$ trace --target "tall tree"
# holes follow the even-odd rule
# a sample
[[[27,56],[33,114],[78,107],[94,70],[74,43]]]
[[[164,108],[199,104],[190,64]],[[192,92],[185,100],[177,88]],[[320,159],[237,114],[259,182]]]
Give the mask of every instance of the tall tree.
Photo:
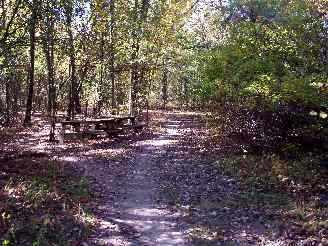
[[[29,24],[28,29],[29,27],[30,43],[30,52],[29,50],[30,59],[28,71],[28,93],[26,105],[26,110],[25,114],[24,125],[30,125],[31,123],[32,106],[33,102],[34,90],[34,80],[35,62],[35,58],[36,36],[36,32],[38,17],[38,10],[40,2],[37,0],[32,0],[32,2],[28,2],[31,13],[31,16],[29,20]]]
[[[116,20],[115,5],[116,1],[115,0],[111,0],[110,3],[110,14],[111,18],[110,25],[110,66],[111,86],[111,104],[112,108],[115,108],[116,106],[116,102],[115,83],[115,52],[116,54],[115,48],[116,28]]]
[[[134,5],[133,16],[133,20],[136,25],[132,32],[132,36],[133,42],[131,50],[131,64],[132,62],[131,71],[131,77],[129,97],[129,115],[135,115],[136,101],[137,91],[139,79],[139,73],[140,73],[139,69],[140,67],[138,61],[138,56],[140,47],[140,43],[143,32],[143,26],[147,20],[147,16],[149,7],[149,0],[142,0],[141,7],[138,0],[135,0]]]
[[[77,87],[76,66],[75,49],[74,45],[73,26],[74,4],[74,0],[64,1],[64,6],[66,21],[66,28],[68,36],[68,53],[70,61],[69,65],[70,79],[69,99],[68,110],[68,116],[66,116],[70,119],[73,119],[75,115],[75,111],[76,112],[80,113],[81,110],[79,106],[79,97]]]
[[[55,141],[55,125],[56,103],[56,92],[55,77],[55,73],[54,60],[55,62],[54,53],[54,48],[55,42],[54,44],[55,34],[55,19],[56,19],[55,15],[56,1],[47,1],[45,4],[44,15],[43,17],[44,21],[44,25],[45,29],[42,34],[42,38],[43,48],[46,60],[47,67],[48,89],[48,101],[47,110],[50,117],[51,115],[51,124],[50,137],[50,141]]]
[[[162,104],[163,109],[166,109],[168,97],[168,73],[167,62],[165,58],[164,57],[163,64],[163,73],[161,85],[161,92],[160,92]]]
[[[45,4],[45,8],[43,17],[44,21],[44,25],[45,29],[43,30],[42,37],[43,50],[45,55],[47,66],[48,89],[48,102],[47,109],[49,114],[51,114],[54,108],[55,102],[55,95],[56,91],[55,82],[54,56],[55,22],[55,16],[54,12],[55,6],[55,1],[47,1]]]

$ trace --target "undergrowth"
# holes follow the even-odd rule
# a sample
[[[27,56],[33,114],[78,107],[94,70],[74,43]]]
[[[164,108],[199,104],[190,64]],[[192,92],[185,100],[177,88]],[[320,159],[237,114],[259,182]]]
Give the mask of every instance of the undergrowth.
[[[328,185],[327,180],[328,174],[327,161],[327,119],[316,117],[309,114],[312,108],[292,107],[283,108],[275,112],[230,107],[222,109],[221,113],[211,115],[207,117],[207,121],[212,130],[213,140],[224,146],[225,156],[216,162],[215,165],[223,175],[234,178],[240,184],[242,191],[239,201],[243,205],[260,210],[265,214],[265,223],[277,223],[287,238],[290,234],[300,238],[320,238],[328,238]]]
[[[325,170],[321,170],[318,158],[306,157],[292,160],[284,159],[274,154],[269,154],[265,155],[234,155],[224,158],[216,163],[226,175],[233,176],[241,180],[246,184],[259,188],[269,190],[274,190],[278,191],[281,190],[293,192],[320,192],[327,188],[324,180]]]
[[[291,160],[287,160],[274,154],[266,155],[232,155],[216,162],[215,164],[220,170],[221,174],[232,177],[240,183],[243,188],[243,192],[240,197],[240,203],[254,207],[263,208],[265,215],[266,223],[270,223],[279,221],[281,228],[298,237],[315,237],[319,238],[328,235],[328,200],[327,193],[328,189],[327,178],[328,170],[323,170],[319,165],[319,159],[309,156]]]
[[[92,226],[92,218],[84,208],[83,204],[89,200],[90,196],[86,180],[76,172],[73,168],[58,161],[50,161],[46,158],[23,157],[10,160],[2,161],[1,168],[0,213],[0,238],[3,245],[75,245],[81,242],[85,239]]]

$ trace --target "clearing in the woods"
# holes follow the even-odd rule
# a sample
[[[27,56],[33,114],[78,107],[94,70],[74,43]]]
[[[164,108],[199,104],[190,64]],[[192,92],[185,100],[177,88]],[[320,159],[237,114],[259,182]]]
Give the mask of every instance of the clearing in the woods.
[[[3,134],[1,165],[1,206],[2,218],[0,226],[1,238],[5,245],[25,245],[32,238],[37,238],[35,245],[57,243],[65,245],[188,245],[291,245],[297,242],[301,245],[325,245],[325,236],[327,232],[322,225],[327,222],[327,195],[311,196],[309,201],[300,193],[295,194],[281,191],[271,191],[259,186],[253,186],[234,175],[229,175],[222,169],[227,157],[234,158],[230,152],[233,145],[227,139],[218,141],[218,131],[211,126],[205,113],[172,111],[152,111],[151,116],[151,128],[146,128],[140,133],[128,133],[108,138],[100,137],[96,139],[67,139],[62,143],[53,144],[47,141],[49,130],[40,116],[33,117],[35,126],[30,132],[13,132],[11,137],[7,138]],[[44,174],[41,170],[38,178],[33,169],[48,169]],[[305,202],[314,202],[318,203],[306,206]],[[247,152],[242,154],[246,164]],[[64,177],[77,181],[69,183]],[[31,170],[31,178],[25,171]]]

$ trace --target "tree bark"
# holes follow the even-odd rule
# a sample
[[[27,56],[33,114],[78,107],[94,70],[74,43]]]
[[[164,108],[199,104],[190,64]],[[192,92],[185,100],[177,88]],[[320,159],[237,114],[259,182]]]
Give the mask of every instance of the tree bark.
[[[79,99],[79,95],[77,90],[76,71],[76,64],[75,55],[74,40],[72,28],[72,21],[73,9],[72,2],[67,2],[65,8],[66,16],[66,20],[67,30],[69,38],[69,48],[70,70],[70,82],[71,80],[69,97],[68,114],[68,119],[73,119],[75,116],[75,112],[80,113],[81,111]]]
[[[9,124],[11,120],[10,113],[11,104],[10,101],[11,103],[10,97],[11,99],[10,90],[10,83],[9,78],[6,78],[5,91],[6,97],[6,101],[5,118],[5,125],[8,125]]]
[[[48,19],[46,25],[47,30],[46,31],[43,44],[44,48],[44,51],[46,59],[48,74],[47,72],[48,84],[48,104],[47,111],[48,109],[48,113],[50,116],[55,106],[55,96],[56,92],[55,81],[54,60],[54,36],[53,38],[54,25],[53,21]]]
[[[43,46],[47,64],[48,76],[48,106],[47,108],[49,116],[51,116],[51,125],[49,137],[49,141],[55,141],[55,124],[56,118],[55,120],[56,114],[56,91],[55,80],[54,57],[54,18],[52,14],[52,6],[50,6],[48,1],[46,21],[46,30],[44,36],[43,42]]]
[[[29,80],[28,87],[28,93],[26,105],[26,110],[24,122],[24,125],[30,125],[31,123],[32,106],[33,102],[34,90],[34,80],[35,60],[35,43],[36,37],[35,37],[37,18],[36,3],[37,2],[33,1],[32,6],[32,13],[30,27],[30,61],[28,75],[28,82]]]
[[[12,77],[12,81],[11,85],[12,89],[12,113],[13,117],[16,117],[18,112],[18,103],[19,89],[19,85],[18,87],[19,82],[16,74],[14,73]]]
[[[166,61],[164,61],[163,76],[162,80],[161,93],[160,92],[162,104],[164,111],[166,108],[168,96],[167,94],[168,88],[167,89],[168,85],[167,86],[168,79],[168,75],[167,77],[168,70],[166,66]]]
[[[135,0],[134,13],[134,23],[138,23],[136,28],[135,29],[132,34],[133,38],[132,50],[131,59],[132,64],[131,69],[131,79],[129,93],[129,115],[133,116],[135,115],[136,103],[136,99],[139,75],[139,64],[135,61],[137,60],[140,47],[140,37],[143,31],[142,26],[142,22],[145,22],[147,19],[147,15],[149,7],[149,0],[142,0],[142,4],[139,12],[139,1]]]
[[[137,35],[138,29],[140,29],[140,25],[139,23],[138,27],[133,30],[132,34],[133,40],[131,58],[132,65],[131,68],[130,80],[129,97],[129,112],[128,112],[130,116],[134,116],[135,114],[135,103],[136,93],[135,89],[137,81],[136,61],[137,55],[139,51],[139,39]],[[134,23],[140,22],[138,17],[138,11],[139,1],[135,0],[134,11]]]
[[[105,89],[106,89],[104,85],[104,71],[103,67],[104,63],[104,34],[102,33],[101,41],[100,54],[100,83],[99,81],[100,87],[100,98],[98,104],[98,112],[100,116],[101,114],[101,110],[104,105],[105,101],[105,95],[108,93],[105,93]]]
[[[111,75],[110,73],[111,81],[111,105],[113,109],[116,108],[116,97],[115,78],[115,43],[114,45],[115,39],[114,37],[115,33],[115,26],[116,22],[115,17],[115,0],[111,0],[110,3],[110,12],[111,16],[110,31],[111,44],[110,45],[110,63]]]
[[[135,42],[132,47],[133,51],[131,57],[131,61],[133,62],[131,70],[130,80],[131,80],[130,84],[129,97],[129,115],[131,116],[135,116],[136,102],[137,85],[138,81],[138,68],[136,62],[137,55],[139,51],[139,42]]]

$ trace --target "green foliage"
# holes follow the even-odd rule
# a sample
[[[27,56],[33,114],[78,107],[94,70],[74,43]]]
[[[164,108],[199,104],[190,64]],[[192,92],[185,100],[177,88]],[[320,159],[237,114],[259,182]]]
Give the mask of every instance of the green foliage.
[[[202,79],[198,91],[198,96],[209,103],[214,100],[218,102],[225,102],[229,101],[251,107],[262,105],[274,109],[278,104],[300,103],[304,105],[322,105],[328,100],[327,90],[321,90],[316,87],[314,82],[319,80],[326,85],[328,77],[324,68],[324,58],[321,59],[322,49],[321,40],[323,35],[324,23],[320,18],[313,15],[310,11],[316,11],[314,6],[309,4],[292,4],[284,7],[277,1],[232,1],[231,7],[239,8],[243,6],[247,9],[253,9],[255,19],[244,20],[234,21],[229,24],[229,40],[213,50],[208,51],[200,58],[204,65],[199,69]]]

